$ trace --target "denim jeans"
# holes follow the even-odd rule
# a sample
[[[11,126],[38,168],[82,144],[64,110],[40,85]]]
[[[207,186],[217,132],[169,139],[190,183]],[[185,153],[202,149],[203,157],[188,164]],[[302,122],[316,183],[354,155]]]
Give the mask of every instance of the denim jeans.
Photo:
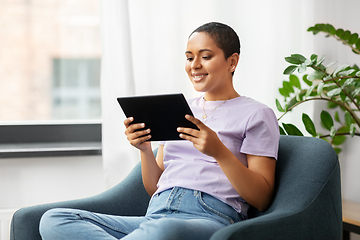
[[[43,216],[40,222],[40,233],[43,240],[85,240],[101,239],[105,240],[124,239],[141,239],[155,240],[168,239],[175,240],[180,239],[193,240],[209,239],[214,232],[226,226],[243,219],[232,207],[209,195],[198,191],[176,187],[155,195],[151,198],[146,215],[142,217],[129,217],[109,215],[94,213],[82,210],[59,208],[47,211]]]

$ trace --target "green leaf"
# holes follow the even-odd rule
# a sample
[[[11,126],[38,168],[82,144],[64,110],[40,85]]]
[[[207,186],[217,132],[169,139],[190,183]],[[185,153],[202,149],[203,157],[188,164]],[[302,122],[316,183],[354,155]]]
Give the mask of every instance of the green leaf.
[[[339,65],[334,71],[332,75],[335,77],[336,77],[338,73],[344,70],[348,67],[350,66],[347,64],[342,64],[344,65]]]
[[[309,75],[308,74],[307,80],[311,81],[319,79],[321,80],[325,74],[326,73],[324,73],[320,71],[314,71],[314,72]]]
[[[343,149],[337,148],[334,147],[335,152],[339,155],[342,150]]]
[[[289,77],[290,83],[294,86],[299,89],[301,89],[301,85],[299,79],[296,75],[291,74]]]
[[[352,45],[358,40],[358,34],[356,33],[352,33],[354,34],[351,34],[348,40],[348,42],[351,46]]]
[[[340,93],[340,97],[343,102],[346,101],[347,96],[342,90]]]
[[[328,100],[327,107],[331,109],[332,109],[337,107],[338,105],[339,104],[329,101]]]
[[[303,135],[299,129],[294,125],[292,124],[288,124],[282,123],[283,126],[285,130],[288,134],[288,135],[303,136]]]
[[[315,126],[313,122],[309,116],[307,114],[303,113],[302,118],[303,123],[305,127],[306,131],[314,137],[317,135],[316,132]]]
[[[357,96],[360,92],[360,88],[356,88],[352,93],[352,95],[353,97]]]
[[[353,122],[353,124],[351,124],[350,129],[350,133],[351,137],[354,137],[356,130],[356,126]]]
[[[305,63],[301,63],[303,64],[299,65],[298,70],[299,73],[301,74],[305,72],[307,68],[307,64]]]
[[[356,49],[360,50],[360,37],[356,42],[355,44],[356,48]]]
[[[306,61],[307,60],[306,57],[302,56],[304,55],[298,54],[292,54],[291,57],[297,59],[302,63]]]
[[[326,26],[325,24],[321,23],[320,24],[316,24],[315,27],[320,31],[326,32],[327,31]]]
[[[294,93],[294,91],[293,86],[289,83],[291,82],[283,81],[283,88],[284,88],[290,93]]]
[[[279,129],[280,135],[287,135],[283,128],[280,126],[279,125]]]
[[[337,34],[336,33],[336,29],[330,24],[326,24],[326,26],[327,32],[333,35]]]
[[[354,69],[350,69],[346,71],[342,71],[338,73],[339,78],[340,77],[343,77],[348,76],[355,71]]]
[[[295,93],[295,98],[297,102],[300,102],[302,100],[300,94],[301,93],[300,90],[296,90]]]
[[[321,121],[323,125],[326,129],[330,131],[331,129],[334,125],[334,124],[333,120],[331,116],[327,111],[323,110],[320,115]]]
[[[318,55],[314,54],[312,54],[310,58],[313,64],[314,63],[317,61]]]
[[[330,130],[330,137],[332,140],[335,136],[337,131],[335,126],[332,126]]]
[[[336,37],[337,35],[340,39],[341,37],[344,33],[344,30],[340,28],[338,30],[337,28],[335,35],[336,33]]]
[[[286,98],[286,97],[290,97],[290,95],[288,91],[286,90],[288,89],[280,88],[279,89],[279,93]]]
[[[315,87],[315,85],[312,85],[307,91],[304,97],[305,99],[309,96],[310,96]]]
[[[307,76],[309,75],[304,75],[302,79],[303,79],[303,80],[308,86],[312,86],[312,82],[308,80],[307,81]]]
[[[340,38],[343,40],[347,41],[349,38],[351,34],[352,33],[348,30],[346,30],[342,35]]]
[[[325,59],[325,56],[323,56],[319,59],[321,60],[318,60],[318,62],[316,64],[317,67],[321,65]]]
[[[291,65],[289,66],[284,70],[283,74],[285,75],[289,75],[293,73],[293,72],[299,67],[295,65]]]
[[[311,32],[309,31],[313,32],[314,35],[318,33],[320,31],[315,27],[310,27],[306,30],[308,31]]]
[[[317,88],[317,91],[318,95],[321,95],[324,85],[324,83],[322,82],[320,82]]]
[[[340,120],[338,111],[336,111],[334,116],[334,120],[339,123],[340,123]]]
[[[299,54],[293,54],[289,57],[285,57],[285,60],[290,63],[292,64],[296,64],[298,65],[304,63],[306,60],[307,59],[303,56]]]
[[[276,99],[276,106],[279,112],[285,112],[280,103],[278,99]]]
[[[342,144],[346,141],[347,137],[342,135],[337,135],[339,136],[335,136],[333,139],[332,144],[335,145],[340,145]]]
[[[339,95],[341,93],[341,89],[340,88],[336,88],[332,90],[327,93],[327,96],[331,98],[331,97]]]
[[[353,119],[351,115],[348,111],[345,111],[345,122],[346,126],[350,128],[350,127],[354,120]]]
[[[351,129],[346,126],[344,126],[340,128],[337,130],[337,133],[349,133],[350,130]]]

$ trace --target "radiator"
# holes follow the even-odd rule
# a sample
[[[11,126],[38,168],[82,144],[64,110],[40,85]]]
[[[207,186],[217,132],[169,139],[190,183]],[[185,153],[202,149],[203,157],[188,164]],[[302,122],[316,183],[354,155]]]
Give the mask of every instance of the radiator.
[[[12,216],[16,209],[0,209],[0,240],[9,240],[10,238],[10,225]]]

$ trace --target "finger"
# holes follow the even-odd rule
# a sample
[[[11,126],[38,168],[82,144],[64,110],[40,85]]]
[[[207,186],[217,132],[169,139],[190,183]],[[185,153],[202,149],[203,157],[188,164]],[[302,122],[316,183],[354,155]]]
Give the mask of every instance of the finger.
[[[190,135],[194,137],[198,137],[199,135],[199,131],[195,129],[190,128],[178,127],[177,130],[179,133],[183,133],[187,135]]]
[[[129,127],[131,123],[134,119],[133,117],[128,117],[130,118],[125,119],[124,122],[125,127],[128,128]]]
[[[130,141],[141,138],[142,137],[149,134],[151,131],[150,129],[146,129],[146,130],[137,131],[127,134],[128,140]]]
[[[151,135],[147,135],[139,138],[137,138],[133,140],[129,141],[131,145],[135,146],[139,145],[144,142],[150,140],[152,136]]]
[[[196,125],[200,130],[206,126],[198,119],[188,114],[187,115],[186,113],[185,118]]]
[[[125,133],[125,134],[132,133],[140,129],[142,129],[146,126],[145,125],[144,123],[138,123],[136,124],[131,124],[126,128]]]
[[[179,137],[185,140],[187,140],[193,142],[194,142],[196,138],[192,136],[182,133],[181,134],[180,132]]]

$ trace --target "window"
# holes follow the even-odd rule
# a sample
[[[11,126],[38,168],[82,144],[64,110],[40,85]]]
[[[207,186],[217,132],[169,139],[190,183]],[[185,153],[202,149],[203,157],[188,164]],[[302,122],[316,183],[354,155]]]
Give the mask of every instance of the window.
[[[100,39],[99,0],[75,0],[65,1],[51,0],[19,1],[5,0],[0,2],[0,43],[1,47],[0,56],[0,121],[58,120],[89,119],[100,120],[100,90],[99,85],[101,48]]]
[[[100,86],[100,68],[101,56],[99,8],[100,0],[71,0],[67,1],[51,0],[21,1],[4,0],[0,2],[0,132],[0,149],[9,148],[6,144],[24,143],[22,139],[28,139],[21,135],[21,131],[28,129],[36,129],[35,134],[39,129],[33,125],[44,126],[48,130],[53,127],[55,131],[41,131],[41,135],[56,134],[56,127],[62,132],[65,126],[92,131],[88,128],[81,128],[82,125],[94,126],[97,137],[93,137],[87,141],[98,140],[101,115]],[[77,139],[70,136],[72,132],[79,134],[78,131],[70,131],[70,135],[58,134],[54,142],[65,142]],[[50,144],[53,138],[44,136],[44,138],[35,138],[25,143],[34,144],[45,139]],[[14,134],[20,138],[9,140],[10,139],[8,134]],[[72,127],[69,126],[76,121]]]
[[[52,119],[99,119],[101,114],[100,109],[101,109],[100,94],[100,59],[91,59],[86,58],[82,59],[53,59],[53,70],[52,107]]]

